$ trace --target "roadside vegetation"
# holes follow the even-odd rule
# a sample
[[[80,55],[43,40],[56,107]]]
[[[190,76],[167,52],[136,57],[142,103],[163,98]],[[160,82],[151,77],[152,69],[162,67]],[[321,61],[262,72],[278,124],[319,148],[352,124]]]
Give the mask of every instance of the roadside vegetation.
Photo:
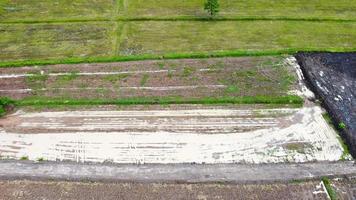
[[[337,199],[337,194],[335,190],[333,188],[331,184],[331,182],[329,178],[325,177],[323,177],[322,180],[324,185],[331,200],[337,200],[338,198]]]
[[[338,139],[343,149],[343,153],[340,159],[341,160],[348,160],[352,158],[352,155],[350,153],[349,148],[346,143],[345,139],[341,138],[340,127],[336,127],[331,117],[328,113],[325,113],[322,115],[326,122],[338,133],[337,139]]]

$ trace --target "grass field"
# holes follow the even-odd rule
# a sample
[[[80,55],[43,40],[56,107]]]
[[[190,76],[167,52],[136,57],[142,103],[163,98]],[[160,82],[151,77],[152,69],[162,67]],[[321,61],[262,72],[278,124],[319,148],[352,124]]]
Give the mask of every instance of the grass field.
[[[1,62],[11,61],[75,58],[108,57],[151,54],[156,55],[184,53],[227,51],[282,51],[287,49],[308,50],[313,49],[335,51],[356,50],[356,23],[350,22],[321,22],[271,21],[260,20],[256,21],[217,21],[213,22],[205,21],[145,21],[123,22],[96,22],[40,24],[0,24],[1,35],[0,40],[0,58]]]
[[[1,34],[0,41],[0,61],[12,60],[33,59],[33,58],[40,59],[62,58],[69,57],[113,56],[113,38],[114,24],[107,22],[100,23],[96,22],[88,22],[84,23],[78,24],[73,23],[55,24],[4,24],[0,25],[0,30]]]
[[[117,17],[133,19],[142,18],[160,19],[169,18],[199,18],[206,17],[206,13],[203,9],[204,0],[106,0],[78,0],[74,1],[62,0],[51,0],[53,1],[41,0],[32,1],[24,0],[0,0],[0,21],[56,21],[79,20],[109,20]],[[356,20],[356,0],[298,0],[292,1],[282,0],[220,0],[221,10],[219,17],[232,19],[241,18],[277,18],[300,19],[329,19]]]
[[[77,0],[73,1],[63,0],[52,0],[54,1],[42,0],[31,1],[27,0],[0,0],[0,7],[2,7],[2,14],[0,14],[0,21],[54,21],[77,20],[87,20],[110,19],[114,16],[117,9],[115,9],[116,5],[115,1],[111,0]]]
[[[160,54],[180,52],[199,52],[219,50],[276,50],[292,48],[297,49],[324,49],[328,50],[337,49],[354,49],[356,42],[356,23],[318,22],[273,21],[221,21],[217,22],[199,21],[192,21],[188,22],[184,21],[141,21],[137,22],[129,22],[124,29],[126,29],[120,45],[120,55],[141,54]]]
[[[58,0],[50,1],[40,0],[35,2],[24,0],[0,0],[0,66],[16,66],[24,64],[67,63],[115,61],[126,60],[122,57],[133,56],[129,60],[155,58],[164,55],[171,58],[194,57],[200,57],[218,53],[231,56],[256,54],[269,55],[275,55],[306,50],[329,51],[356,51],[356,0],[314,0],[310,1],[302,0],[291,1],[243,0],[220,0],[221,9],[216,21],[209,21],[203,18],[207,17],[203,9],[204,0],[194,0],[186,1],[170,0],[148,1],[138,0],[80,0],[76,1]]]
[[[289,18],[293,19],[300,18],[309,19],[313,18],[332,19],[356,19],[356,0],[342,0],[338,1],[332,0],[298,0],[294,1],[282,0],[221,0],[220,3],[221,4],[219,17],[228,18],[259,18],[263,17],[278,18]],[[121,9],[121,13],[130,18],[163,18],[206,17],[206,12],[203,10],[204,0],[151,0],[124,0],[125,9]]]

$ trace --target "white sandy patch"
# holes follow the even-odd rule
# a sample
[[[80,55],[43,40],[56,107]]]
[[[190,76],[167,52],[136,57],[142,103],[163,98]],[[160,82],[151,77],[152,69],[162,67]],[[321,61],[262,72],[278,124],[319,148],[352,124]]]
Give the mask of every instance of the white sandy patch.
[[[285,63],[288,65],[293,67],[297,73],[298,79],[299,90],[293,90],[288,93],[293,94],[303,97],[305,97],[310,100],[311,100],[315,99],[315,95],[312,91],[308,89],[305,83],[305,79],[302,71],[301,68],[297,62],[296,58],[294,57],[290,57],[285,59]]]
[[[101,162],[108,161],[118,163],[267,163],[290,162],[325,161],[338,161],[342,154],[342,148],[337,139],[335,131],[329,127],[321,115],[322,111],[320,107],[315,106],[294,110],[290,115],[283,117],[287,120],[298,120],[294,124],[284,127],[276,126],[242,133],[212,134],[203,134],[193,128],[190,132],[160,131],[153,132],[128,130],[121,132],[105,131],[105,127],[115,126],[115,121],[110,125],[105,125],[103,130],[89,133],[84,131],[69,131],[62,133],[31,134],[11,133],[6,132],[0,128],[0,153],[1,157],[16,158],[27,156],[32,160],[43,158],[47,160],[68,160],[82,162]],[[185,111],[179,110],[177,111],[139,111],[120,111],[116,112],[94,111],[92,116],[103,117],[110,117],[119,114],[133,119],[137,116],[146,116],[150,113],[163,116],[169,113],[176,116],[184,116],[184,111],[188,116],[200,113],[202,117],[208,117],[215,110]],[[77,115],[90,117],[91,111],[77,112],[63,112],[24,114],[25,117],[42,117],[57,116],[52,118],[60,121],[60,116],[64,117],[66,113],[72,116]],[[224,115],[237,113],[241,111],[219,110],[216,115]],[[235,118],[231,114],[227,121],[233,123]],[[101,126],[100,122],[91,126]],[[202,124],[207,128],[210,124]],[[236,122],[242,119],[237,117]],[[194,120],[190,125],[194,126]],[[246,110],[241,112],[250,113]]]

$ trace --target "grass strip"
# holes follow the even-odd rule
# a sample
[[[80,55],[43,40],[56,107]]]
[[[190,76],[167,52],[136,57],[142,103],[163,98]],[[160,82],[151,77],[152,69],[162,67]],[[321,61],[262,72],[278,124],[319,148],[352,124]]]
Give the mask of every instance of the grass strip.
[[[258,56],[276,56],[290,54],[295,54],[299,52],[356,52],[356,48],[332,48],[320,49],[305,48],[301,49],[289,49],[271,50],[255,51],[237,50],[233,50],[213,52],[207,52],[185,53],[173,53],[161,55],[146,54],[142,55],[123,56],[105,57],[99,57],[77,58],[54,59],[48,60],[26,60],[16,61],[0,62],[0,68],[9,67],[36,66],[46,65],[63,64],[95,63],[116,62],[133,61],[146,60],[169,59],[195,59],[206,58],[229,57]]]
[[[322,180],[329,196],[331,200],[336,200],[338,199],[337,196],[336,192],[334,190],[331,185],[330,179],[326,177],[323,177]]]
[[[206,17],[177,16],[173,17],[118,17],[114,19],[110,18],[92,18],[84,19],[80,18],[76,19],[75,18],[67,19],[62,19],[40,20],[28,20],[24,19],[16,20],[8,20],[0,21],[0,24],[40,24],[45,23],[43,24],[54,23],[72,23],[95,22],[106,22],[115,21],[119,22],[142,21],[302,21],[325,22],[356,22],[356,19],[334,18],[328,18],[312,17],[308,18],[298,17],[276,17],[254,16],[227,17],[218,17],[214,18]]]
[[[303,105],[304,101],[301,97],[293,95],[287,96],[281,96],[277,97],[269,96],[258,96],[232,97],[210,98],[193,98],[189,99],[176,97],[150,98],[146,97],[138,98],[116,99],[111,100],[103,99],[59,99],[35,98],[29,98],[15,101],[15,105],[20,106],[49,106],[76,105],[156,105],[179,104],[293,104],[299,107]]]

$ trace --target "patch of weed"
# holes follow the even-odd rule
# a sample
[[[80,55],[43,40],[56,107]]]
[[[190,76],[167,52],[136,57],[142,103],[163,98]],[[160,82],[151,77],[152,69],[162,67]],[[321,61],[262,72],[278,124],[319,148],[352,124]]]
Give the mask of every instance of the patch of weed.
[[[232,94],[240,93],[238,92],[240,91],[238,87],[234,85],[230,85],[225,89],[225,93]]]
[[[25,81],[28,86],[29,87],[34,90],[36,90],[44,88],[49,77],[48,74],[46,74],[39,72],[35,72],[37,73],[28,73],[28,76],[26,76]]]
[[[28,156],[23,156],[19,159],[22,160],[29,160]]]
[[[43,162],[44,160],[44,158],[42,157],[40,158],[38,158],[37,161],[39,162]]]
[[[117,83],[119,81],[124,81],[131,75],[129,74],[116,74],[114,75],[108,75],[104,76],[104,80],[111,82],[113,84]]]
[[[323,177],[322,180],[324,185],[331,200],[337,200],[337,194],[335,190],[333,188],[331,184],[331,182],[329,178],[325,177]]]
[[[192,75],[196,70],[196,69],[192,67],[187,66],[183,68],[183,71],[181,76],[184,77],[188,77]]]
[[[58,84],[60,86],[65,85],[74,80],[77,78],[78,78],[79,74],[78,76],[78,72],[70,72],[69,74],[65,75],[58,76],[57,81],[56,79],[56,84]]]
[[[338,125],[338,128],[342,130],[346,129],[346,124],[342,122],[341,121]]]
[[[15,101],[9,98],[5,97],[0,97],[0,117],[4,116],[6,113],[6,107],[10,105],[12,105],[16,102]]]
[[[142,78],[141,77],[140,85],[141,87],[145,86],[145,85],[147,82],[149,78],[149,75],[148,74],[144,74]]]
[[[165,64],[161,62],[157,63],[157,64],[159,68],[160,70],[161,68],[161,70],[165,68]]]

